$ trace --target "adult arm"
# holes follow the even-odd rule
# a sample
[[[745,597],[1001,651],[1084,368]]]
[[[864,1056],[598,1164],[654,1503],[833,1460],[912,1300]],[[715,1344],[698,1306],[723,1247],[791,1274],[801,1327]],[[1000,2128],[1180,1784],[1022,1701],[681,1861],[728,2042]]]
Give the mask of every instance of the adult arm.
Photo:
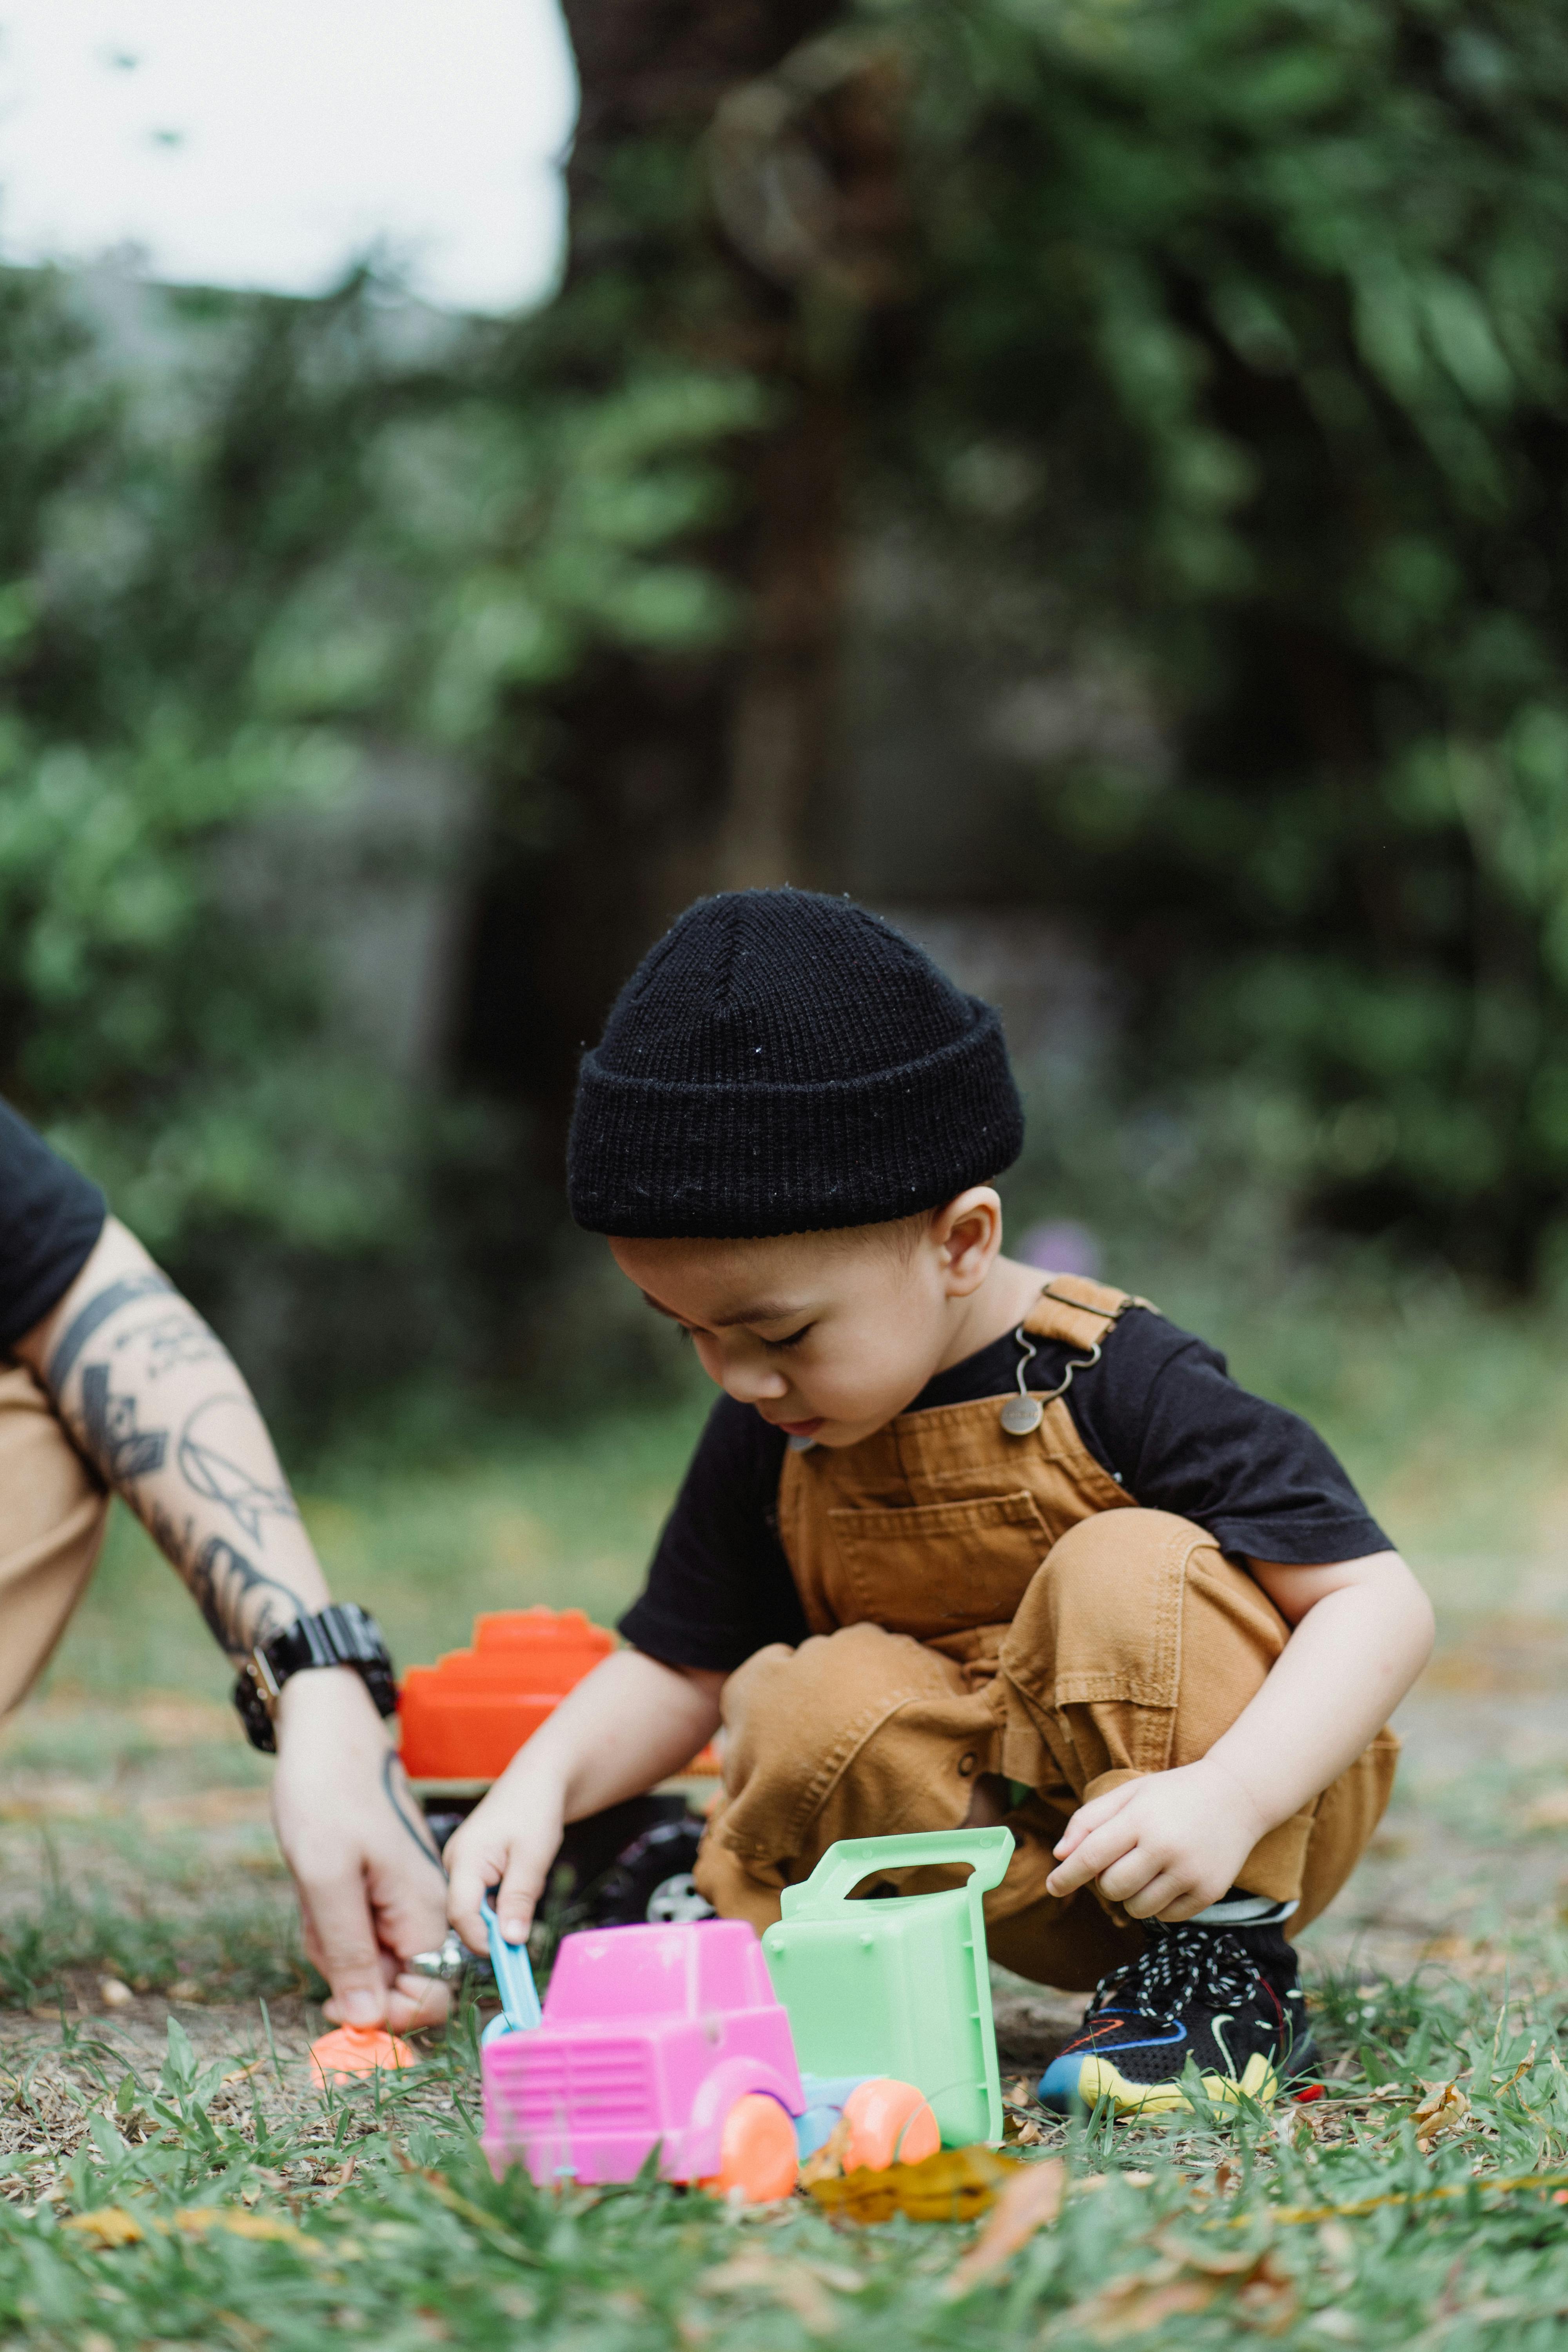
[[[1184,1920],[1226,1893],[1257,1843],[1326,1789],[1363,1751],[1416,1677],[1430,1654],[1435,1622],[1427,1597],[1398,1553],[1384,1551],[1360,1559],[1311,1567],[1250,1559],[1251,1572],[1294,1630],[1260,1690],[1203,1759],[1181,1768],[1126,1781],[1076,1811],[1056,1850],[1059,1864],[1047,1881],[1048,1892],[1063,1896],[1094,1880],[1133,1917]]]
[[[238,1370],[219,1340],[124,1227],[111,1217],[71,1286],[13,1349],[44,1384],[80,1451],[137,1515],[189,1588],[216,1641],[237,1664],[259,1641],[325,1606],[331,1596],[261,1418]],[[360,1678],[348,1667],[301,1671],[285,1684],[277,1709],[272,1811],[279,1844],[296,1884],[307,1951],[332,1987],[327,2013],[342,2021],[405,2026],[436,2019],[446,2006],[443,1990],[404,1969],[408,1956],[440,1941],[446,1912],[443,1872],[387,1733]]]
[[[536,1731],[446,1846],[450,1880],[449,1917],[474,1950],[484,1950],[486,1940],[478,1904],[487,1888],[500,1885],[497,1916],[509,1941],[521,1941],[527,1931],[565,1824],[644,1790],[687,1762],[720,1726],[722,1673],[670,1667],[634,1649],[611,1654],[577,1685]]]

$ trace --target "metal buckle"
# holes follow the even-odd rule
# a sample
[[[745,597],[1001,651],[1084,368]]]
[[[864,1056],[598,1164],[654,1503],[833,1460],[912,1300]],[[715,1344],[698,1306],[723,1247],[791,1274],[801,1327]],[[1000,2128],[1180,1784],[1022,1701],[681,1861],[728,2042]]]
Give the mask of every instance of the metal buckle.
[[[276,1680],[262,1650],[258,1647],[253,1650],[247,1663],[248,1671],[257,1685],[258,1694],[269,1715],[274,1714],[280,1694],[280,1686]]]

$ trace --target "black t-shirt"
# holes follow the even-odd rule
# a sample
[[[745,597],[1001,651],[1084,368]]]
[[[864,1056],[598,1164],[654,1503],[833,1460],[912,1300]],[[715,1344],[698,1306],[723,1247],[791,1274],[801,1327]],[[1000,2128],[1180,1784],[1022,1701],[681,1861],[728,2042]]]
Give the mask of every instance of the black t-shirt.
[[[107,1209],[102,1192],[54,1151],[5,1104],[0,1100],[0,1350],[5,1350],[50,1311],[79,1274],[100,1237]]]
[[[1242,1389],[1229,1378],[1223,1355],[1152,1311],[1130,1308],[1108,1335],[1100,1364],[1077,1372],[1066,1401],[1085,1447],[1139,1505],[1184,1516],[1203,1527],[1226,1553],[1306,1566],[1363,1557],[1390,1547],[1331,1451],[1300,1417]],[[722,1394],[715,1403],[656,1552],[643,1593],[618,1622],[626,1640],[666,1664],[729,1672],[766,1643],[800,1643],[808,1630],[778,1531],[775,1503],[787,1439],[751,1408]],[[1016,1388],[1020,1351],[1010,1333],[928,1382],[910,1410],[918,1411],[1002,1395]],[[1045,1340],[1027,1370],[1032,1389],[1055,1389],[1078,1349]]]

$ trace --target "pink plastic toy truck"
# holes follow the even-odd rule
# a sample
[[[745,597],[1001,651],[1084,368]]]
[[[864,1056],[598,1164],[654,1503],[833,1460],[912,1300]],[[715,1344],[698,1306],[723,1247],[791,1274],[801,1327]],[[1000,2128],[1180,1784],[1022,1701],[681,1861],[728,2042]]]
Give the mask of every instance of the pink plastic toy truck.
[[[773,1993],[757,1938],[742,1921],[587,1930],[563,1939],[537,2030],[506,2034],[483,2049],[484,2147],[498,2175],[521,2158],[538,2184],[568,2178],[601,2183],[632,2179],[658,2147],[660,2174],[672,2180],[706,2183],[754,2202],[790,2193],[798,2162],[794,2120],[805,2106],[786,2012]]]

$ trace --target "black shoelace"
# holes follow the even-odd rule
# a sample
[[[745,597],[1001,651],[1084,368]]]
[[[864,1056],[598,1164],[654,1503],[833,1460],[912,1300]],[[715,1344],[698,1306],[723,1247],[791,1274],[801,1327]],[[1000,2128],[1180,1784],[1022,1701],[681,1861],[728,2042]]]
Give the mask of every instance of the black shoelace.
[[[1138,1958],[1100,1979],[1089,2005],[1090,2017],[1110,2004],[1131,2007],[1167,2025],[1197,2001],[1218,2011],[1245,2004],[1258,1980],[1259,1971],[1234,1934],[1222,1928],[1154,1925],[1149,1929],[1149,1939]]]

